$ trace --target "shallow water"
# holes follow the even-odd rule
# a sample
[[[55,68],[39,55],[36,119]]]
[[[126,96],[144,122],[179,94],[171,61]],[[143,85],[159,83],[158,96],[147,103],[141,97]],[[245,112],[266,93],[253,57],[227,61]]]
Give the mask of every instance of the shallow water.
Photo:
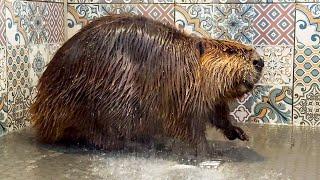
[[[320,155],[320,145],[318,142],[320,135],[320,129],[307,127],[273,126],[248,125],[243,127],[248,133],[250,137],[250,142],[232,141],[228,141],[213,129],[208,129],[208,138],[215,148],[216,155],[209,159],[193,156],[183,144],[176,143],[170,148],[162,148],[159,151],[154,148],[150,149],[137,145],[132,147],[127,150],[119,152],[105,152],[87,148],[72,146],[68,147],[59,145],[48,145],[40,144],[35,140],[32,130],[26,129],[0,137],[0,179],[84,179],[149,179],[175,179],[260,179],[320,179]]]

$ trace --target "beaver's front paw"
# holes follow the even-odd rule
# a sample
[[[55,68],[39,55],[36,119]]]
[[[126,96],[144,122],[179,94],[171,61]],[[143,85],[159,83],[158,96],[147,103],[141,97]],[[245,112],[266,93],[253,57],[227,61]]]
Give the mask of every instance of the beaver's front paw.
[[[237,138],[243,141],[249,141],[249,137],[241,128],[236,126],[232,126],[232,127],[227,129],[227,130],[224,131],[224,135],[230,140],[235,140]]]

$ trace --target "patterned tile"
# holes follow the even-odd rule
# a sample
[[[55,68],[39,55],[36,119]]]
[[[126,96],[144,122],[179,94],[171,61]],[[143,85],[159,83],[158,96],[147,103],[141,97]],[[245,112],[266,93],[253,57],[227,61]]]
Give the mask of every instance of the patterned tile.
[[[214,33],[214,5],[210,4],[180,4],[175,6],[175,23],[177,27],[178,28],[190,34],[191,34],[204,37],[211,37]]]
[[[293,71],[292,73],[293,65],[293,47],[289,46],[260,46],[256,47],[257,51],[262,55],[265,61],[265,67],[260,81],[259,84],[270,85],[292,85],[293,81]]]
[[[166,3],[164,4],[174,3],[174,0],[68,0],[68,3],[73,3],[77,4],[86,3],[94,3],[111,4],[113,3],[118,4],[128,4],[132,3],[137,4],[135,3],[144,4],[155,4]]]
[[[217,5],[215,6],[213,22],[215,26],[213,36],[214,38],[223,39],[235,40],[243,43],[250,44],[252,43],[253,33],[252,24],[252,20],[254,15],[253,6],[248,4],[244,5],[238,4],[228,4],[224,5]]]
[[[6,131],[7,123],[7,108],[6,104],[7,88],[6,82],[7,78],[6,73],[6,50],[4,47],[0,47],[0,135],[4,133]]]
[[[29,52],[27,46],[8,46],[7,51],[7,83],[8,91],[17,91],[17,89],[22,89],[31,87],[30,86],[30,71]]]
[[[294,41],[293,39],[294,35],[294,16],[295,4],[254,4],[254,11],[255,13],[253,23],[254,31],[253,44],[258,45],[293,45]]]
[[[30,73],[31,87],[35,87],[37,84],[40,77],[45,69],[45,67],[48,61],[49,53],[48,55],[48,50],[46,45],[42,44],[43,45],[30,45],[29,50],[29,59],[31,67],[30,69]]]
[[[58,49],[61,47],[61,44],[46,44],[46,48],[48,51],[48,62],[46,63],[50,62],[53,57]]]
[[[8,111],[7,126],[7,130],[10,131],[16,130],[30,125],[29,118],[29,109],[31,101],[31,99],[30,88],[22,88],[18,87],[15,91],[8,91]]]
[[[294,81],[295,85],[304,85],[309,86],[312,84],[319,84],[320,82],[320,45],[316,46],[309,46],[297,45],[296,48],[295,60],[294,73],[295,71]]]
[[[5,7],[6,25],[6,34],[7,44],[11,46],[21,45],[25,45],[27,41],[27,34],[19,24],[19,20],[18,17],[15,16],[14,13],[13,3],[6,1],[5,2]]]
[[[5,17],[4,0],[1,0],[0,3],[0,46],[2,46],[6,45],[5,32],[5,18],[7,17]]]
[[[61,45],[59,44],[42,44],[40,45],[30,45],[29,48],[29,59],[31,68],[30,69],[30,82],[31,87],[36,87],[37,84],[39,79],[46,68],[46,66],[49,62],[55,53]]]
[[[277,3],[281,2],[282,3],[291,2],[295,2],[295,0],[177,0],[174,2],[179,3],[207,3],[224,4],[241,4],[258,3]]]
[[[140,4],[136,5],[137,10],[137,14],[139,14],[162,22],[170,24],[174,24],[174,5],[169,4],[153,5],[143,4]]]
[[[320,44],[320,20],[319,22],[320,16],[320,4],[318,3],[310,3],[306,4],[297,4],[296,9],[296,44],[310,46],[316,46]]]
[[[31,1],[20,1],[16,0],[11,3],[6,2],[6,12],[9,12],[7,19],[7,26],[10,30],[7,36],[12,36],[11,40],[13,40],[12,43],[9,39],[9,44],[14,45],[20,44],[21,45],[28,43],[32,44],[51,43],[63,42],[64,38],[63,21],[63,4],[59,3],[29,2]],[[23,37],[23,42],[21,42],[22,40]]]
[[[6,64],[6,48],[4,47],[0,47],[0,92],[8,91],[7,90],[7,81]]]
[[[247,94],[230,105],[231,112],[230,117],[234,120],[240,122],[268,123],[273,124],[288,124],[292,123],[292,89],[288,86],[257,86],[251,93]]]
[[[230,4],[221,5],[203,4],[180,4],[175,7],[175,19],[177,27],[186,31],[193,34],[206,37],[211,37],[219,39],[223,39],[236,40],[244,43],[251,44],[253,34],[252,30],[252,26],[253,10],[252,5]]]
[[[55,3],[53,2],[58,3],[63,3],[64,0],[36,0],[39,1],[48,2],[52,2]]]
[[[64,16],[63,12],[64,12],[63,4],[53,3],[46,3],[45,7],[46,6],[47,7],[49,14],[49,15],[44,17],[44,19],[48,25],[48,43],[59,43],[64,42]]]
[[[7,102],[7,108],[8,116],[6,124],[6,130],[10,131],[19,129],[29,124],[29,121],[27,120],[28,114],[28,107],[30,107],[30,85],[31,87],[30,72],[31,66],[29,60],[29,51],[28,47],[24,45],[25,46],[8,46],[7,51],[7,85],[8,89]]]
[[[68,26],[67,28],[68,38],[72,37],[75,33],[92,20],[99,17],[104,16],[111,13],[117,13],[115,14],[124,13],[128,13],[144,15],[163,22],[174,24],[174,4],[148,4],[144,5],[138,4],[73,4],[68,6]]]
[[[296,85],[294,91],[294,98],[293,119],[293,123],[296,125],[305,125],[316,126],[320,126],[320,88],[319,84],[312,84],[311,86],[301,85]]]

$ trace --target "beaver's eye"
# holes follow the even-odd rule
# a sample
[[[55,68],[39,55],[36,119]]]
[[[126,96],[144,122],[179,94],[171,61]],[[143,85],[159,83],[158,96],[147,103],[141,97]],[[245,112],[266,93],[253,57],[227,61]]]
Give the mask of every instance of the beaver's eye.
[[[226,47],[222,50],[225,52],[229,54],[229,55],[233,55],[239,52],[238,51],[238,50],[234,48],[230,47]]]

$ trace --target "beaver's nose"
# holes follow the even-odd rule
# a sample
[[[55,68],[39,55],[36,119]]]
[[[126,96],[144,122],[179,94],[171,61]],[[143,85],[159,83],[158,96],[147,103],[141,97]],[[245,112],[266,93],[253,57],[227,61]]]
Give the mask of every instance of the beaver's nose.
[[[264,66],[264,61],[261,57],[259,60],[255,60],[254,59],[253,64],[256,70],[261,71],[262,71],[262,70]]]

